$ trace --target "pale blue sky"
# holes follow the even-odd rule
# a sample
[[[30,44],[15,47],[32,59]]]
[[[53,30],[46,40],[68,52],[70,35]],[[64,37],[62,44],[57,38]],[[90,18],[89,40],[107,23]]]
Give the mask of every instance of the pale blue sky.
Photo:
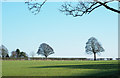
[[[27,8],[27,4],[26,6],[24,2],[11,2],[7,3],[3,3],[2,6],[2,41],[4,45],[8,48],[10,54],[12,50],[14,50],[18,48],[22,51],[26,52],[28,54],[32,51],[37,52],[38,48],[41,43],[46,43],[50,45],[54,50],[55,54],[49,56],[51,57],[55,57],[60,56],[65,57],[93,57],[93,55],[89,55],[85,53],[85,44],[90,37],[96,37],[100,43],[101,43],[105,50],[99,57],[118,57],[118,14],[108,10],[103,7],[97,9],[90,14],[88,16],[87,14],[81,17],[77,17],[75,18],[71,16],[67,16],[62,13],[58,10],[60,7],[61,2],[49,2],[45,4],[42,8],[40,13],[37,15],[33,15]],[[116,7],[117,7],[117,3],[112,3],[111,6]]]

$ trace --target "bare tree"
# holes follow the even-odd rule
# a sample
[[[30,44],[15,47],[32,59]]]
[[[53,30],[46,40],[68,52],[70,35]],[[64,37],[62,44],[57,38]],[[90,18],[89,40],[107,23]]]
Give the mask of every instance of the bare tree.
[[[0,56],[2,56],[2,58],[6,57],[8,53],[8,49],[3,45],[1,45],[0,48]]]
[[[39,48],[37,52],[38,56],[40,54],[46,57],[46,60],[48,56],[54,53],[53,49],[47,44],[46,43],[42,43]]]
[[[31,51],[30,54],[33,58],[35,56],[35,52],[33,51]]]
[[[113,8],[107,4],[109,4],[109,3],[117,1],[118,2],[120,2],[120,0],[87,0],[89,1],[85,0],[81,1],[83,0],[80,1],[75,3],[76,2],[70,2],[72,3],[67,2],[61,5],[60,11],[66,14],[67,15],[72,15],[73,17],[82,16],[85,14],[89,14],[90,13],[96,9],[102,6],[109,10],[114,11],[112,12],[120,13],[120,10]],[[36,15],[37,14],[41,11],[40,10],[47,0],[42,1],[44,2],[32,2],[28,1],[24,2],[28,5],[28,8],[30,11]],[[74,5],[71,4],[76,4]]]
[[[104,51],[103,47],[101,45],[97,40],[96,38],[92,37],[89,39],[88,38],[88,43],[87,41],[85,49],[87,54],[94,54],[94,60],[96,60],[96,53],[99,53]]]

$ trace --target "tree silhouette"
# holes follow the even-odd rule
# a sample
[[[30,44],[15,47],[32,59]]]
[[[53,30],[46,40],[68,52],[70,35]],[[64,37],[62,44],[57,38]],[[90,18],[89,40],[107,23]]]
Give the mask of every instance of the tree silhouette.
[[[52,50],[52,46],[51,48],[48,44],[45,43],[42,43],[39,48],[37,52],[38,56],[40,54],[46,57],[46,60],[48,56],[54,53],[53,48]]]
[[[38,2],[32,2],[28,0],[29,1],[27,1],[24,3],[28,5],[28,10],[30,11],[35,15],[39,13],[40,11],[40,10],[47,0],[44,0],[42,3]],[[32,1],[33,1],[34,0],[32,0]],[[35,0],[35,1],[36,1],[37,0]]]
[[[67,15],[72,15],[73,17],[82,16],[85,14],[90,14],[92,12],[96,9],[102,6],[111,11],[112,11],[116,13],[120,13],[120,11],[117,9],[113,8],[110,6],[108,6],[109,3],[114,2],[114,0],[110,0],[106,1],[108,0],[104,1],[98,0],[94,0],[90,2],[88,1],[80,1],[75,4],[76,3],[71,3],[67,2],[61,5],[61,7],[60,11],[66,14]],[[120,1],[118,0],[118,1],[116,0],[118,2]]]
[[[85,0],[77,2],[76,3],[75,5],[71,5],[75,3],[76,2],[70,2],[72,3],[67,2],[61,5],[61,8],[59,10],[67,15],[72,15],[73,17],[82,16],[85,14],[89,14],[90,13],[96,9],[102,6],[109,10],[114,11],[112,12],[120,13],[120,10],[114,8],[108,5],[109,3],[116,2],[114,1],[120,2],[120,0],[103,0],[105,1],[101,0],[94,0],[88,1],[90,0],[86,1],[88,0]],[[24,3],[28,5],[28,8],[32,13],[36,15],[37,14],[41,11],[40,10],[45,3],[46,2],[48,1],[46,0],[45,0],[42,2],[36,2],[36,0],[34,1],[35,0],[29,1],[29,0]]]
[[[97,40],[96,38],[92,37],[89,39],[88,40],[86,44],[85,50],[87,54],[94,54],[94,60],[96,60],[96,53],[99,53],[104,51],[104,50],[101,45]]]
[[[7,54],[6,57],[9,58],[9,54]]]

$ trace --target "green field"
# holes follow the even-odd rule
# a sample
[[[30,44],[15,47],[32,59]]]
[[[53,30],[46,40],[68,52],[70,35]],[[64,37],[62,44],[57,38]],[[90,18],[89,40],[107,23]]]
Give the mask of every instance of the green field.
[[[5,76],[111,76],[115,75],[114,76],[118,75],[118,61],[114,60],[115,61],[53,61],[47,60],[43,61],[39,60],[31,60],[33,61],[28,60],[24,61],[20,60],[18,61],[2,61],[2,75]]]

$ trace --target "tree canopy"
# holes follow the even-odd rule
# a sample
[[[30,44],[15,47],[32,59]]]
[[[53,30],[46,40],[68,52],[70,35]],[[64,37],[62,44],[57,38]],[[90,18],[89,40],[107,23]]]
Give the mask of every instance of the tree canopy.
[[[46,58],[50,55],[54,53],[54,50],[51,48],[53,47],[51,47],[47,44],[46,43],[42,43],[39,48],[37,52],[38,56],[40,54],[46,57]]]
[[[3,58],[7,56],[8,52],[8,49],[3,45],[1,45],[0,48],[0,56],[4,57]]]
[[[16,58],[21,58],[28,57],[26,53],[24,52],[20,52],[19,48],[18,50],[17,48],[16,51],[12,51],[11,53],[11,57]]]
[[[99,53],[105,51],[101,44],[99,43],[95,37],[91,37],[90,40],[89,38],[86,44],[85,50],[87,54],[94,54],[94,60],[96,60],[96,53]]]

